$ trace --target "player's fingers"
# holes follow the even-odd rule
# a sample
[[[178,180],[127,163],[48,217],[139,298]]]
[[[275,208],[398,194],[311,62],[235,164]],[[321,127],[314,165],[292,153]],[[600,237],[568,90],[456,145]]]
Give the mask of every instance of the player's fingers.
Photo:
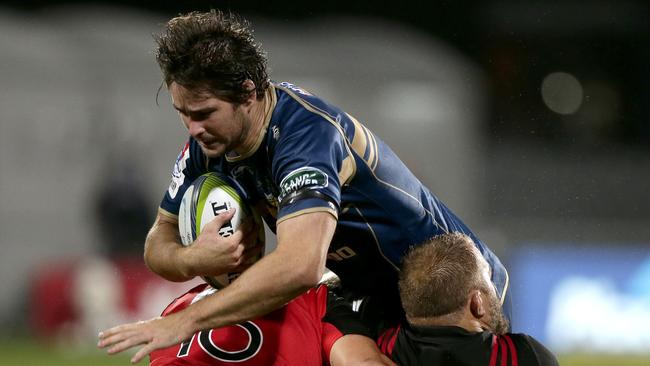
[[[107,350],[107,354],[114,354],[119,353],[123,351],[138,345],[143,344],[150,342],[152,338],[141,334],[136,334],[114,345]]]
[[[245,232],[242,231],[238,229],[232,235],[226,238],[234,245],[236,243],[241,243],[245,236]]]
[[[123,329],[119,331],[104,332],[100,333],[100,338],[97,345],[99,348],[103,348],[111,346],[122,341],[127,338],[133,334],[133,332],[127,329]]]
[[[123,332],[128,330],[130,324],[121,324],[123,325],[116,326],[103,331],[99,332],[98,336],[99,340],[101,340],[109,338],[115,335]]]
[[[116,326],[104,331],[101,331],[98,336],[100,343],[115,343],[116,340],[120,340],[125,338],[139,331],[142,327],[146,325],[147,321],[139,321],[132,323],[124,324]]]
[[[215,217],[209,222],[206,225],[201,231],[212,230],[218,231],[226,223],[231,220],[235,213],[236,208],[230,208],[230,209],[221,213]]]

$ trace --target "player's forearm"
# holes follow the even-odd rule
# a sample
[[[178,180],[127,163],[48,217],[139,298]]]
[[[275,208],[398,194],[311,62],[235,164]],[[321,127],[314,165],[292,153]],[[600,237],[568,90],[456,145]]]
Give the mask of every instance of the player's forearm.
[[[238,323],[264,315],[280,307],[318,283],[324,271],[327,249],[336,225],[334,217],[327,213],[314,213],[301,217],[297,217],[287,221],[278,226],[278,247],[247,270],[235,281],[223,290],[210,297],[191,306],[191,311],[185,311],[183,315],[187,317],[188,324],[192,324],[193,331],[220,327]]]
[[[183,248],[180,244],[176,225],[173,221],[166,220],[159,215],[148,234],[145,242],[144,261],[150,270],[164,278],[171,281],[180,282],[189,280],[194,277],[184,272],[185,266],[181,263],[182,257],[179,253]]]
[[[312,275],[299,274],[296,264],[274,252],[262,259],[227,287],[213,296],[195,304],[196,306],[188,315],[194,331],[220,327],[240,323],[266,314],[277,309],[314,286],[318,281],[317,271]]]
[[[386,356],[382,354],[374,341],[370,338],[362,335],[353,334],[349,334],[342,337],[335,342],[330,352],[330,362],[331,366],[377,366],[388,365],[393,366],[396,364]]]

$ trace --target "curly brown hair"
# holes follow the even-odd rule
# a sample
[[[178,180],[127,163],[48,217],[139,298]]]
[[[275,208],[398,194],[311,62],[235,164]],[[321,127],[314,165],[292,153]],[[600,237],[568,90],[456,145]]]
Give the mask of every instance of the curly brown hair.
[[[205,12],[192,12],[180,15],[170,20],[161,34],[153,36],[157,44],[156,59],[163,73],[165,83],[169,86],[173,82],[198,92],[206,91],[229,102],[242,103],[249,97],[252,90],[244,88],[244,82],[249,79],[254,83],[257,98],[261,99],[269,85],[266,54],[253,37],[253,31],[248,21],[237,15],[216,10]]]
[[[437,236],[431,239],[424,244],[415,247],[409,251],[402,264],[399,282],[400,295],[404,310],[409,317],[435,317],[452,313],[462,308],[468,300],[471,291],[475,289],[486,290],[484,281],[481,277],[477,251],[471,238],[461,233],[454,232]]]

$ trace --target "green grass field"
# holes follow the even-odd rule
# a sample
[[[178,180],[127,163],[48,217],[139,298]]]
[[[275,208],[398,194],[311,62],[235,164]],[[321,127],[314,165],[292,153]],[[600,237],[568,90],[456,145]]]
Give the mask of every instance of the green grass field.
[[[631,355],[627,356],[621,355],[593,355],[595,354],[583,355],[576,354],[574,355],[560,355],[559,357],[560,365],[565,366],[645,366],[650,365],[650,353],[646,355]]]
[[[0,340],[0,355],[2,355],[2,360],[0,364],[8,366],[65,366],[109,366],[130,365],[130,354],[123,355],[109,356],[102,351],[91,346],[82,348],[67,348],[60,346],[50,346],[41,344],[28,340]],[[147,362],[141,361],[138,365],[147,365]],[[89,340],[89,344],[92,345],[97,340]]]
[[[2,365],[15,366],[109,366],[130,365],[130,355],[108,356],[100,350],[96,350],[90,346],[86,349],[75,348],[66,350],[62,347],[45,346],[28,340],[12,341],[0,340],[0,355],[2,355]],[[561,366],[650,366],[650,354],[642,356],[587,355],[560,355],[559,359]],[[147,365],[146,361],[141,361],[138,365]],[[93,344],[95,340],[89,340],[89,344]]]

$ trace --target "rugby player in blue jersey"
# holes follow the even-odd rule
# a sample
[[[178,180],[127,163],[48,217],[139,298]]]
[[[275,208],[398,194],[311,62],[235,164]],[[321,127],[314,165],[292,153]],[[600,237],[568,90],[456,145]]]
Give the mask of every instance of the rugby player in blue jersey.
[[[246,189],[254,206],[277,235],[277,248],[256,263],[229,286],[212,297],[164,318],[117,327],[101,333],[99,345],[114,353],[143,343],[133,360],[138,360],[153,350],[183,341],[199,330],[234,324],[263,315],[281,306],[318,283],[326,266],[340,277],[344,289],[355,296],[370,296],[368,312],[387,318],[400,311],[397,283],[400,262],[409,248],[436,235],[454,231],[468,234],[490,266],[490,277],[500,303],[505,301],[508,284],[507,272],[497,257],[441,202],[413,175],[388,146],[354,117],[314,95],[292,84],[271,82],[267,74],[265,53],[255,41],[248,23],[235,15],[213,11],[205,13],[192,13],[171,19],[157,41],[156,57],[175,107],[190,136],[174,166],[171,183],[162,201],[158,215],[145,243],[145,260],[150,269],[168,280],[183,281],[199,275],[216,275],[240,269],[260,248],[253,245],[256,230],[245,226],[229,239],[217,236],[218,226],[208,224],[192,246],[182,247],[176,225],[180,199],[190,183],[203,172],[216,171],[232,176]]]

